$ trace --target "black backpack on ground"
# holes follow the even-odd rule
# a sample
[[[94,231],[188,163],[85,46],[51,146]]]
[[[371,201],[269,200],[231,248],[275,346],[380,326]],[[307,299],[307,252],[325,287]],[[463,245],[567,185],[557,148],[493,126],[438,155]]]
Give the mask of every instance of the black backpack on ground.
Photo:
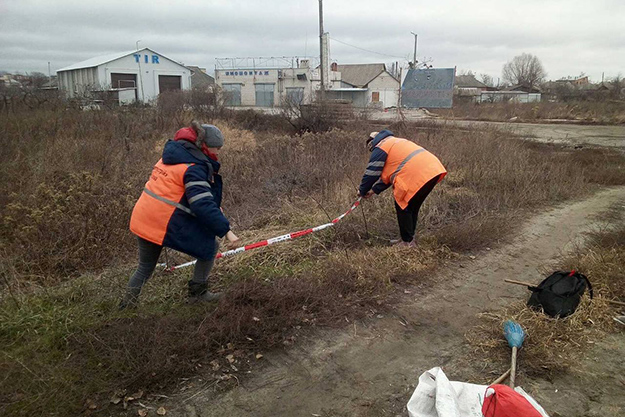
[[[527,304],[531,307],[538,310],[542,308],[545,313],[550,316],[564,318],[574,313],[580,302],[582,296],[588,287],[591,300],[593,296],[592,286],[586,276],[575,271],[556,271],[544,280],[536,287],[527,287],[533,292]]]

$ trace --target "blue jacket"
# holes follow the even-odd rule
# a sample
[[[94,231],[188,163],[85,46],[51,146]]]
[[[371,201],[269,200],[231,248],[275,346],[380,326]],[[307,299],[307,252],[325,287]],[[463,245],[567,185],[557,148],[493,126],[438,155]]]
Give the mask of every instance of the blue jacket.
[[[373,149],[370,159],[364,174],[359,189],[360,196],[364,196],[368,191],[372,189],[374,193],[379,194],[391,186],[393,184],[386,184],[380,179],[388,154],[383,150],[377,146],[384,138],[395,135],[389,130],[381,130],[372,141],[370,145]]]
[[[188,254],[199,259],[210,259],[215,255],[217,248],[216,236],[224,237],[230,229],[229,222],[220,210],[223,189],[221,176],[218,174],[220,163],[207,157],[194,144],[184,140],[174,141],[170,140],[165,145],[162,157],[163,163],[168,165],[179,164],[193,164],[188,167],[184,175],[185,192],[180,202],[182,206],[189,207],[193,215],[179,209],[175,210],[168,223],[163,245]]]

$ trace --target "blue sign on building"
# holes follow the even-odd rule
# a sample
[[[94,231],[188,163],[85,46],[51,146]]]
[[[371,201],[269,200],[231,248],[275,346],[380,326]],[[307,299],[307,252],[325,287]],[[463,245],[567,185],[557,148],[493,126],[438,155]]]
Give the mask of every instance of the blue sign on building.
[[[249,70],[247,71],[225,71],[225,75],[228,76],[247,76],[258,75],[262,76],[263,75],[268,76],[270,71],[266,70],[262,70],[256,71]]]
[[[451,108],[453,99],[453,90],[455,78],[455,68],[432,68],[430,69],[413,69],[409,70],[402,84],[401,99],[402,106],[409,108]]]
[[[155,55],[151,55],[151,63],[154,64],[160,64],[159,60],[159,56]],[[133,54],[134,58],[137,63],[140,63],[141,55],[142,54]],[[149,55],[145,54],[143,55],[144,59],[144,63],[150,63]]]

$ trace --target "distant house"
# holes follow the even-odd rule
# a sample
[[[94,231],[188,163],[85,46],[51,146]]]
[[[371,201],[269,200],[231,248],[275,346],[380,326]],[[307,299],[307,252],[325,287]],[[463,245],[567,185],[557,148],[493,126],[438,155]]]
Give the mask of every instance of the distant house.
[[[187,66],[191,71],[191,88],[195,89],[199,89],[205,91],[211,88],[215,83],[215,79],[211,76],[207,74],[205,68],[201,68],[197,66]]]
[[[8,88],[11,87],[15,87],[17,88],[22,87],[22,83],[16,79],[14,75],[10,74],[7,74],[0,76],[0,86]]]
[[[454,83],[454,94],[456,98],[462,101],[469,101],[478,102],[481,93],[485,91],[496,91],[496,88],[488,86],[482,82],[476,79],[474,75],[470,74],[466,75],[456,75]]]
[[[42,90],[58,90],[58,80],[57,76],[52,76],[49,80],[44,83],[41,87]]]
[[[367,64],[353,64],[339,65],[335,63],[331,67],[331,72],[340,72],[340,87],[333,87],[326,91],[326,97],[330,99],[337,99],[350,100],[355,107],[365,107],[370,105],[382,108],[397,106],[399,97],[400,82],[387,71],[385,64],[381,63]]]
[[[581,76],[579,77],[572,77],[560,79],[555,81],[557,83],[570,83],[575,86],[586,85],[590,83],[589,78],[588,76]]]
[[[540,102],[542,97],[541,93],[532,93],[514,90],[508,90],[504,91],[489,91],[481,92],[477,101],[481,103],[507,102],[522,103]]]
[[[489,91],[493,89],[482,82],[476,79],[474,75],[456,75],[455,80],[455,86],[459,89],[476,89],[480,91]]]
[[[540,88],[536,87],[537,86],[532,86],[525,84],[517,84],[506,89],[506,91],[514,91],[537,94],[541,92]]]

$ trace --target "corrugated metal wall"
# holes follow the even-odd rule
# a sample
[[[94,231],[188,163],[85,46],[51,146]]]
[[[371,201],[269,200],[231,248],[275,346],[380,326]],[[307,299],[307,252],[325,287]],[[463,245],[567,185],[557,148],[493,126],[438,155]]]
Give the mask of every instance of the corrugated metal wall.
[[[101,83],[98,79],[97,70],[96,66],[91,68],[87,68],[65,71],[58,73],[60,83],[59,84],[60,89],[66,92],[69,97],[74,97],[82,93],[86,89],[99,89]]]

